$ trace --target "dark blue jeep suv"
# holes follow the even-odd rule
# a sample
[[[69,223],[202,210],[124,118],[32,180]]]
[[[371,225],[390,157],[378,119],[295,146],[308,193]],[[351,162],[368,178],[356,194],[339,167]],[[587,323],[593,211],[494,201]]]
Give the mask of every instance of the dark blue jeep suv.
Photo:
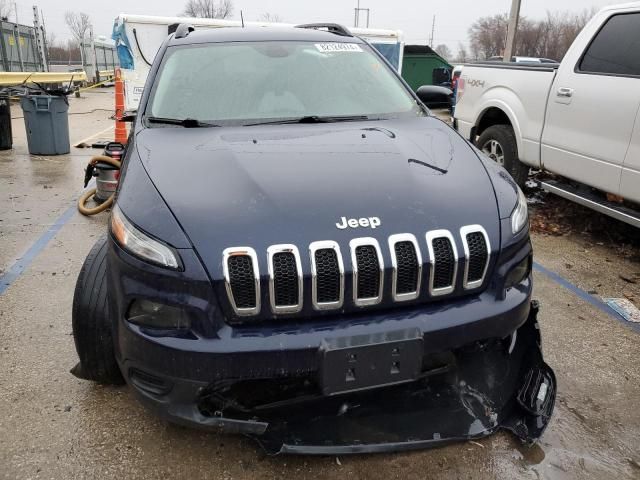
[[[77,376],[105,383],[127,383],[146,404],[173,422],[253,436],[270,452],[339,454],[420,448],[487,435],[503,427],[529,443],[539,437],[549,421],[555,398],[555,376],[542,357],[531,276],[532,257],[526,199],[508,174],[435,116],[377,51],[342,27],[317,25],[286,28],[226,28],[198,31],[182,24],[163,44],[154,61],[128,143],[108,235],[94,246],[81,271],[74,296],[73,329],[80,362],[73,371]]]

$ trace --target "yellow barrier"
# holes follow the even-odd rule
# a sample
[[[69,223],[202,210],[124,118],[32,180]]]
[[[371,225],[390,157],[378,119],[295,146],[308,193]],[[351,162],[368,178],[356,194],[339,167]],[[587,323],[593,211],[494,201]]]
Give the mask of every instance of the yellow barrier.
[[[107,77],[114,77],[114,70],[106,70],[102,71],[98,71],[100,78]]]
[[[107,83],[113,82],[114,78],[112,77],[98,83],[88,86],[89,87],[79,88],[79,90],[80,92],[92,89]]]
[[[48,84],[57,83],[82,82],[87,81],[87,77],[85,72],[0,72],[0,85],[5,86],[19,85],[25,83],[34,82]]]

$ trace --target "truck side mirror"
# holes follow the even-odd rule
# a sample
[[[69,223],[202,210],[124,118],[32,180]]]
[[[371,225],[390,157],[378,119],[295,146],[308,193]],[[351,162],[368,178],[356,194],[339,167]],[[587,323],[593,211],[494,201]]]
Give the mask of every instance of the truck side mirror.
[[[416,93],[420,100],[429,108],[452,108],[453,91],[451,89],[440,86],[426,85],[418,88]]]

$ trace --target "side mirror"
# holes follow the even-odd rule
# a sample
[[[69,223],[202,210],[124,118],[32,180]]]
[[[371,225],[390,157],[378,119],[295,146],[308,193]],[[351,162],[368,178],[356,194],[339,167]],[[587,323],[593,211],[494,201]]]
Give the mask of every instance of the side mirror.
[[[418,88],[416,92],[417,95],[424,104],[429,108],[451,108],[453,100],[453,91],[446,87],[429,85],[425,85]]]

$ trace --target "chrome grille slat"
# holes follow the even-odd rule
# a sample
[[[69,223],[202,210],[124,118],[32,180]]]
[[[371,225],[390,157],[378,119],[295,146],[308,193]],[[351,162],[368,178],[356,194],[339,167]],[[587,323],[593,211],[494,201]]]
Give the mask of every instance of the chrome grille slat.
[[[298,248],[294,245],[288,244],[270,246],[267,250],[269,277],[269,288],[271,308],[274,313],[297,313],[302,309],[303,299],[303,291],[302,272]]]
[[[389,237],[388,241],[392,262],[392,294],[395,301],[398,302],[412,300],[418,297],[420,293],[422,274],[422,258],[419,246],[416,237],[411,234],[396,234]],[[411,257],[411,254],[404,245],[413,245],[413,260],[415,266],[411,264],[412,259],[403,257]],[[415,288],[411,289],[404,287],[404,283],[414,284]],[[398,281],[404,276],[412,277],[402,282]],[[399,286],[401,282],[403,286]]]
[[[227,294],[234,312],[239,316],[244,316],[257,315],[260,311],[260,279],[257,255],[254,249],[249,247],[234,247],[223,250],[223,272]]]
[[[467,290],[477,288],[483,284],[489,265],[491,250],[489,238],[485,229],[479,225],[470,225],[460,228],[460,234],[464,250],[465,258],[465,265],[463,279],[463,288]]]
[[[458,259],[457,249],[455,240],[452,234],[447,230],[435,230],[427,232],[426,237],[427,246],[429,254],[429,292],[431,296],[438,296],[452,293],[455,289],[457,273]],[[446,276],[448,285],[442,284],[441,278]],[[446,268],[446,272],[441,271]]]
[[[312,304],[314,309],[319,310],[329,310],[341,308],[344,302],[344,265],[339,245],[333,241],[318,241],[309,244],[309,251],[311,264],[312,282]]]
[[[376,239],[369,237],[352,239],[349,244],[351,253],[353,285],[353,301],[356,306],[367,306],[377,304],[381,302],[384,282],[384,265],[379,244]]]

